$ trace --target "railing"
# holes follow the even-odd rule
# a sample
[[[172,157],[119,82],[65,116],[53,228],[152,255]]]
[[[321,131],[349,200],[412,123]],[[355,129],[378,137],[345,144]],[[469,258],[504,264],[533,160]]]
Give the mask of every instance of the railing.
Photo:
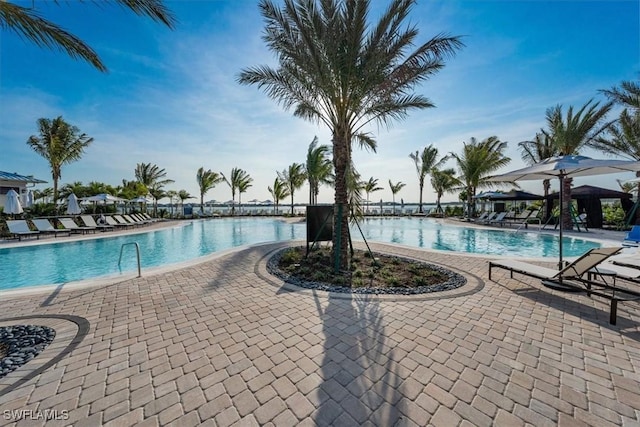
[[[524,227],[527,228],[530,223],[527,221],[537,222],[539,226],[538,229],[539,233],[542,228],[542,222],[540,218],[528,218],[530,219],[526,220],[522,223],[520,225],[514,232],[516,233]]]
[[[119,259],[118,265],[119,269],[121,267],[121,263],[123,252],[124,247],[128,245],[135,245],[136,251],[137,262],[138,276],[136,277],[141,277],[141,270],[140,251],[139,246],[137,242],[130,242],[122,244]]]

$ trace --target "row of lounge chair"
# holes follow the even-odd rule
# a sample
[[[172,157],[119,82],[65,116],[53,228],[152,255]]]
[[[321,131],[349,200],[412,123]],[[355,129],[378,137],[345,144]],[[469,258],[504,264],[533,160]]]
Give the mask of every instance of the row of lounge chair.
[[[487,225],[514,226],[522,226],[528,224],[529,221],[535,219],[539,222],[538,215],[540,211],[538,210],[525,210],[518,214],[513,211],[496,213],[498,212],[484,213],[474,220],[475,223]]]
[[[53,234],[55,236],[74,233],[94,233],[98,230],[105,231],[121,228],[139,227],[156,221],[147,214],[126,214],[122,215],[117,215],[101,216],[98,223],[91,215],[81,215],[80,218],[84,225],[80,225],[72,218],[56,218],[62,228],[55,228],[49,219],[32,219],[31,222],[35,230],[31,228],[26,220],[6,220],[10,235],[21,240],[28,237],[34,237],[38,240],[41,235],[49,235]],[[104,222],[100,221],[101,218]]]
[[[624,248],[620,247],[608,247],[592,249],[560,270],[544,267],[521,261],[508,259],[489,261],[489,280],[492,280],[492,271],[497,268],[509,271],[511,279],[515,273],[542,280],[543,285],[558,289],[585,292],[588,296],[595,295],[610,300],[610,314],[609,323],[616,325],[618,301],[640,301],[640,291],[632,289],[628,286],[621,287],[619,281],[628,282],[633,286],[640,284],[640,260],[635,256],[615,256]]]

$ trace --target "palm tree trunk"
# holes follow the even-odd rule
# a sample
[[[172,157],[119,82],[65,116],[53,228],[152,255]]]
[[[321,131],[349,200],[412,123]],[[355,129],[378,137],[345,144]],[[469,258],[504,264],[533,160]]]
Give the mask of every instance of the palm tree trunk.
[[[293,217],[294,213],[294,193],[295,192],[291,191],[291,206],[290,204],[291,210],[291,214]]]
[[[342,270],[348,270],[349,266],[348,226],[349,214],[347,178],[347,172],[350,162],[348,145],[351,142],[344,136],[344,132],[338,128],[334,133],[332,138],[333,150],[333,159],[335,174],[335,196],[333,238],[332,239],[334,259],[338,259],[338,268]]]
[[[563,200],[561,201],[562,205],[563,212],[563,216],[560,220],[562,221],[564,230],[573,230],[573,222],[571,218],[570,210],[571,202],[571,190],[572,178],[564,178],[563,183]]]
[[[419,213],[423,214],[423,193],[424,181],[421,181],[420,183],[420,187],[419,206]]]
[[[201,195],[201,199],[200,197],[201,201],[200,206],[201,214],[204,214],[203,205],[203,198],[204,194],[202,192]]]

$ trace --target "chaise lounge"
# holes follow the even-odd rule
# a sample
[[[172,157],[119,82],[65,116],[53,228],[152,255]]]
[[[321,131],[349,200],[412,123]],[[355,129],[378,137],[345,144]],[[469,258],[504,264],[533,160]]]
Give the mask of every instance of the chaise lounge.
[[[495,260],[489,262],[489,280],[492,280],[492,269],[497,268],[508,270],[512,279],[515,272],[516,273],[542,280],[543,284],[553,287],[563,288],[567,290],[586,292],[588,296],[595,295],[610,300],[610,323],[615,325],[617,316],[617,302],[622,301],[631,301],[640,299],[640,292],[618,287],[614,284],[610,284],[605,281],[598,281],[592,280],[586,276],[605,278],[598,269],[604,261],[621,251],[622,247],[598,248],[592,249],[562,269],[558,270],[539,266],[516,260]]]
[[[31,237],[35,236],[39,240],[40,231],[31,231],[26,221],[27,220],[7,220],[6,223],[9,229],[9,233],[15,237],[17,237],[20,242],[23,237]]]
[[[67,229],[58,229],[53,227],[51,223],[48,219],[33,219],[32,222],[38,231],[45,233],[54,234],[54,237],[56,237],[60,234],[64,233],[70,236],[71,231]]]

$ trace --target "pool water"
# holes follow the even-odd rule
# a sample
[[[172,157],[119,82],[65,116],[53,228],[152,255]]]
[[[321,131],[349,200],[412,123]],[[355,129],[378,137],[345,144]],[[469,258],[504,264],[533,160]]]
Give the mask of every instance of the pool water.
[[[140,247],[142,268],[164,266],[191,260],[216,252],[235,247],[273,241],[306,240],[306,225],[302,223],[287,223],[280,220],[261,218],[230,218],[187,222],[174,227],[133,234],[76,241],[42,244],[0,249],[0,290],[50,284],[57,284],[136,271],[135,249],[133,245],[125,246],[122,264],[118,265],[122,244],[137,242]],[[382,219],[366,219],[361,225],[366,240],[395,243],[422,248],[492,255],[511,255],[521,257],[558,257],[558,237],[544,234],[469,228],[440,223],[429,218],[404,218]],[[574,238],[564,238],[564,256],[577,256],[601,244]],[[352,228],[353,240],[363,240],[357,228]]]

